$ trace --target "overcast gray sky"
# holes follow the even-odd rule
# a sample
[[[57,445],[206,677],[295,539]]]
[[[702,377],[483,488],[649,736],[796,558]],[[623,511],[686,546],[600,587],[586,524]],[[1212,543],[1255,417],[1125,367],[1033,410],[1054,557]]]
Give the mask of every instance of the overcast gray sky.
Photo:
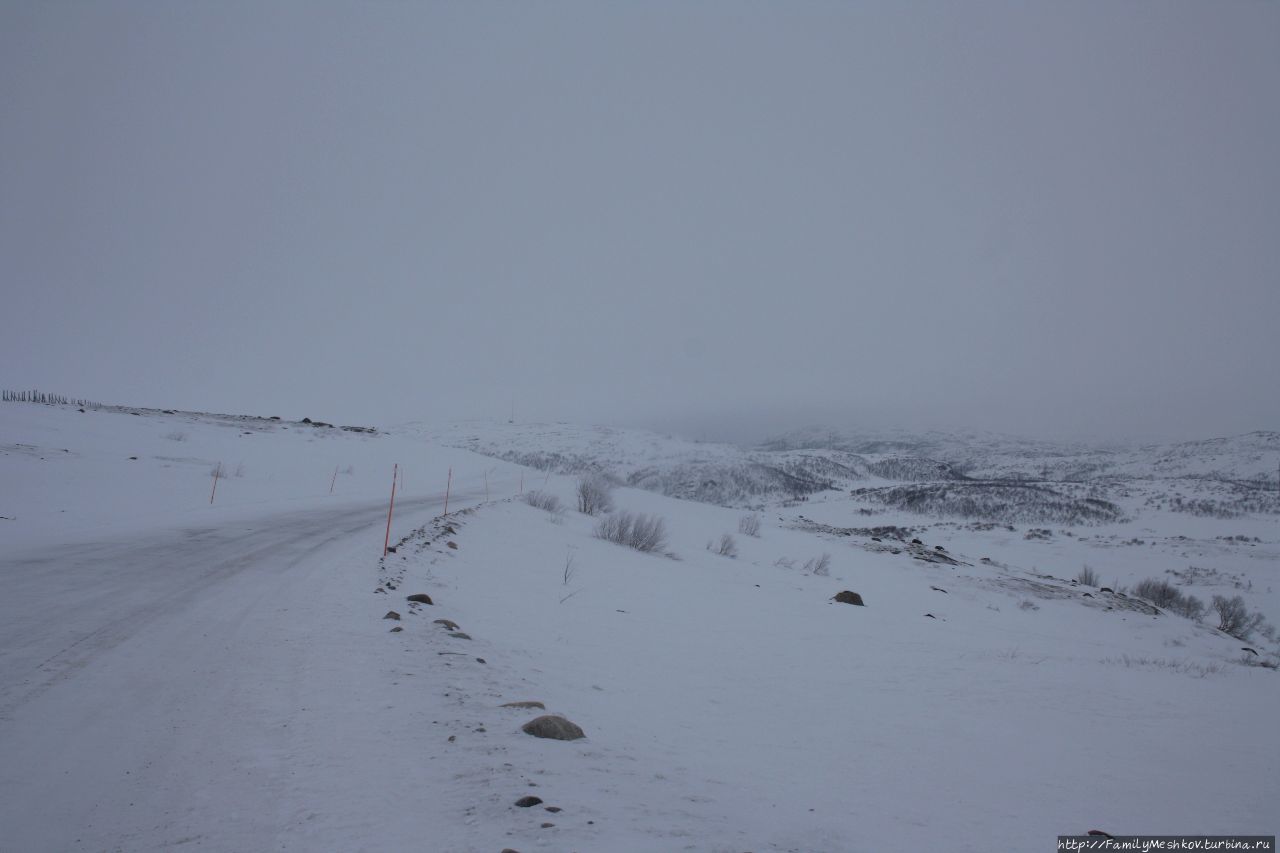
[[[0,2],[0,382],[116,402],[376,423],[506,416],[514,394],[520,419],[687,425],[950,425],[1029,433],[1196,437],[1280,426],[1280,4],[1269,2],[618,3]]]

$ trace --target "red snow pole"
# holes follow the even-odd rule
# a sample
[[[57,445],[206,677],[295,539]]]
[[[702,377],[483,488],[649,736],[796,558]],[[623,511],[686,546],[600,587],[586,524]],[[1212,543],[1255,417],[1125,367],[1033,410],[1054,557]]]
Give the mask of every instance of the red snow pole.
[[[210,504],[214,504],[214,498],[216,494],[216,488],[218,480],[220,476],[221,466],[220,462],[215,466],[214,473],[213,487],[211,493]]]
[[[452,470],[450,466],[448,472],[448,476],[444,509],[444,515],[447,516],[448,512],[448,507],[449,495],[451,487],[451,482]]]
[[[396,483],[398,476],[398,462],[393,469],[393,484],[392,488],[387,522],[386,535],[384,542],[384,559],[388,552],[389,539],[396,488]]]

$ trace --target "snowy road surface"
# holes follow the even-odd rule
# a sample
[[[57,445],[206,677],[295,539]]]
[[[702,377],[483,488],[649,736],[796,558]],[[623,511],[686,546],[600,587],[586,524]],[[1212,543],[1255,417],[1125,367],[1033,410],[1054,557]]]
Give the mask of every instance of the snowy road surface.
[[[166,533],[0,555],[0,852],[179,849],[281,849],[274,836],[307,816],[290,813],[283,774],[307,729],[307,706],[354,689],[361,652],[342,640],[358,612],[361,626],[368,623],[370,567],[380,552],[386,516],[385,504],[364,503],[262,517],[256,522],[176,529]],[[439,512],[441,499],[434,496],[398,501],[396,533]]]

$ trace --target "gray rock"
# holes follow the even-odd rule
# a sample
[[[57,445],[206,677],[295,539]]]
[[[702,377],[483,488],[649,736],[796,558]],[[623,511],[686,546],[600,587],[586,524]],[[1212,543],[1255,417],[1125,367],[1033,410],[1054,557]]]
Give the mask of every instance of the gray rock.
[[[415,594],[407,596],[407,601],[421,603],[429,605],[434,605],[432,600],[427,594]]]
[[[505,708],[524,709],[536,709],[545,710],[545,706],[543,702],[534,700],[518,701],[505,703],[499,707]]]
[[[535,796],[529,795],[521,798],[515,802],[515,806],[522,808],[529,808],[533,806],[541,804],[544,800]]]
[[[522,731],[536,737],[569,741],[584,738],[586,734],[579,726],[563,717],[555,715],[544,715],[531,720],[522,727]]]
[[[865,606],[862,597],[856,592],[846,590],[838,593],[833,597],[833,601],[859,606]]]
[[[400,614],[393,610],[387,613],[383,618],[385,619],[400,620],[401,618]]]

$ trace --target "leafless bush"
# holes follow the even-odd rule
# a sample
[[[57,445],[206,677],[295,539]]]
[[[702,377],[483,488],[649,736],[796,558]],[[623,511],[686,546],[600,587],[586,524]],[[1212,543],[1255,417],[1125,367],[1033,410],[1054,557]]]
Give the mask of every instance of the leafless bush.
[[[1039,605],[1027,599],[1024,599],[1019,602],[1019,609],[1024,610],[1040,610]]]
[[[1100,582],[1098,573],[1086,564],[1077,575],[1076,579],[1079,584],[1094,587],[1098,587]]]
[[[571,549],[566,551],[566,558],[563,573],[563,585],[567,586],[572,581],[576,571],[575,558]]]
[[[802,569],[816,576],[826,577],[829,576],[829,570],[832,556],[828,553],[824,553],[819,557],[811,558],[804,563]]]
[[[664,548],[666,543],[665,521],[661,517],[626,511],[621,511],[602,517],[597,523],[595,530],[596,537],[635,549],[647,553],[657,552]]]
[[[242,478],[245,476],[246,470],[244,462],[238,463],[234,472],[234,477],[238,478]]]
[[[1135,586],[1133,591],[1135,595],[1148,601],[1158,607],[1170,609],[1182,597],[1181,593],[1174,585],[1159,579],[1149,578],[1140,582]]]
[[[1159,607],[1164,608],[1177,615],[1197,621],[1201,619],[1205,611],[1205,605],[1201,600],[1193,596],[1183,594],[1175,585],[1161,579],[1149,578],[1140,582],[1134,587],[1133,594]]]
[[[172,431],[164,436],[165,439],[177,442],[185,441],[188,437],[188,433],[181,431]]]
[[[738,554],[736,543],[732,535],[726,533],[721,536],[716,552],[720,555],[732,558],[736,558]]]
[[[1237,595],[1230,599],[1216,595],[1212,599],[1212,606],[1219,617],[1218,629],[1242,641],[1247,641],[1254,632],[1264,627],[1265,621],[1261,613],[1249,613],[1242,597]]]
[[[1171,671],[1196,676],[1202,678],[1222,673],[1224,669],[1223,664],[1211,663],[1202,663],[1192,660],[1175,660],[1162,658],[1138,657],[1132,657],[1127,654],[1123,654],[1118,658],[1104,658],[1099,662],[1110,665],[1121,665],[1127,668],[1141,668]]]
[[[586,515],[595,515],[599,513],[611,511],[613,507],[612,494],[612,486],[606,478],[599,474],[587,474],[580,479],[577,492],[578,510]]]
[[[561,509],[561,504],[560,500],[556,495],[536,490],[532,490],[525,493],[523,497],[524,501],[530,506],[551,513],[558,513]]]
[[[740,534],[753,537],[758,537],[761,524],[760,517],[755,514],[749,514],[740,518],[738,528]]]
[[[1181,595],[1167,608],[1173,613],[1195,621],[1201,621],[1207,608],[1202,600],[1194,596],[1188,595]]]

